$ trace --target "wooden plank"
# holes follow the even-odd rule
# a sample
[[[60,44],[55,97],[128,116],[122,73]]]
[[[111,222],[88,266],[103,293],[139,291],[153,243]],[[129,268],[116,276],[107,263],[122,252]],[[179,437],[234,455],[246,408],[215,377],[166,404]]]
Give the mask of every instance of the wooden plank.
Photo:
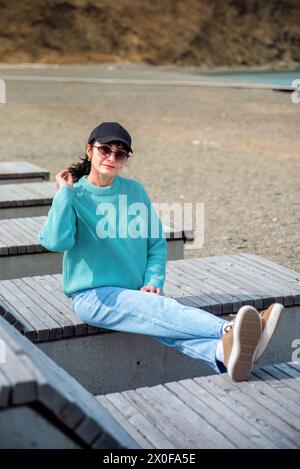
[[[18,253],[27,253],[36,252],[35,245],[36,245],[36,241],[32,235],[33,234],[28,234],[26,230],[26,226],[23,219],[19,219],[19,221],[14,219],[10,219],[8,220],[0,220],[0,227],[6,231],[6,233],[12,233],[16,241],[17,249]]]
[[[205,433],[201,427],[202,421],[193,411],[191,411],[177,398],[160,385],[153,388],[140,388],[135,391],[126,391],[122,393],[125,397],[129,398],[132,403],[151,420],[153,424],[157,427],[175,444],[177,448],[210,448],[218,446],[214,441],[210,439],[208,435],[213,435],[218,438],[215,431],[211,433],[208,424],[204,427],[208,434]],[[155,388],[159,388],[158,393]],[[194,431],[190,432],[191,428]]]
[[[248,412],[245,416],[250,421],[252,425],[260,429],[262,435],[263,435],[273,442],[277,448],[297,448],[297,441],[300,437],[295,435],[295,431],[277,415],[278,406],[273,406],[269,399],[262,395],[258,388],[259,384],[254,386],[246,381],[236,383],[230,380],[227,373],[222,375],[214,377],[214,384],[218,386],[225,391],[229,397],[235,399],[238,404],[242,404],[247,408]]]
[[[23,244],[25,244],[26,248],[26,252],[29,253],[42,252],[42,249],[37,240],[37,234],[32,226],[28,226],[28,221],[32,220],[29,218],[19,218],[17,219],[11,219],[7,220],[13,229],[18,231],[22,236],[21,240]]]
[[[10,291],[6,288],[0,283],[0,315],[7,321],[12,325],[19,331],[31,340],[37,340],[38,333],[33,324],[21,315],[17,309],[18,301],[15,297],[15,295],[12,295]],[[39,331],[40,335],[45,338],[49,338],[49,333],[47,329],[43,331]]]
[[[234,262],[235,270],[243,276],[254,279],[259,284],[261,289],[268,292],[273,298],[274,302],[281,302],[287,306],[293,305],[294,303],[293,299],[294,293],[291,288],[288,287],[282,283],[271,278],[266,276],[262,270],[251,266],[239,258],[235,258],[233,262]],[[228,256],[224,256],[229,262],[233,260]],[[283,293],[278,295],[278,291]]]
[[[209,289],[214,292],[219,293],[223,298],[223,305],[226,309],[222,308],[224,313],[228,312],[232,312],[233,305],[237,302],[241,305],[241,300],[239,296],[232,291],[232,285],[216,276],[217,275],[212,274],[206,270],[201,265],[201,269],[195,267],[195,265],[190,262],[186,260],[179,260],[175,266],[183,272],[188,271],[190,276],[192,276],[201,286],[204,285]],[[200,278],[197,277],[201,274]]]
[[[198,279],[197,273],[196,269],[190,268],[190,264],[189,261],[180,262],[180,259],[177,263],[171,267],[177,272],[183,276],[183,281],[188,283],[195,288],[195,294],[200,295],[204,294],[212,299],[214,303],[220,303],[222,306],[222,312],[224,314],[233,312],[233,303],[236,299],[230,294],[225,294],[219,287],[218,283],[212,284],[211,282],[207,282],[204,278]]]
[[[93,419],[89,417],[85,417],[85,418],[76,428],[76,433],[84,442],[88,444],[92,444],[97,437],[102,436],[102,432],[101,429],[97,423]]]
[[[141,412],[139,408],[134,405],[123,393],[113,393],[105,396],[108,401],[114,406],[135,429],[135,430],[139,432],[156,448],[161,448],[172,449],[176,447],[169,438],[156,427],[148,417],[148,415]]]
[[[2,184],[0,194],[0,208],[7,207],[16,207],[38,205],[51,205],[54,196],[56,191],[55,182],[27,182],[29,183],[9,184]]]
[[[287,278],[291,278],[289,279],[292,280],[298,279],[298,283],[300,281],[299,276],[299,272],[296,271],[290,268],[283,266],[280,264],[274,262],[269,259],[254,254],[244,253],[240,253],[239,256],[247,258],[252,261],[253,261],[259,265],[263,268],[270,268],[272,272],[278,272],[278,274],[281,274]]]
[[[13,291],[19,291],[18,296],[22,295],[22,297],[26,303],[28,307],[27,312],[30,307],[30,311],[33,313],[45,324],[49,331],[49,340],[61,339],[63,336],[63,326],[62,324],[63,320],[54,308],[43,300],[38,293],[33,289],[22,279],[13,279],[11,280],[4,280],[3,283],[7,283],[8,287]]]
[[[194,381],[207,391],[213,395],[225,405],[233,410],[236,414],[232,421],[236,426],[242,417],[243,431],[247,431],[250,439],[260,448],[271,449],[278,448],[278,439],[275,443],[272,439],[271,428],[265,423],[264,419],[258,419],[252,408],[254,402],[246,396],[242,396],[238,393],[232,395],[224,385],[222,386],[215,380],[210,380],[209,377],[205,377],[205,379],[195,378]],[[238,422],[236,420],[238,415]]]
[[[257,293],[263,298],[263,303],[268,305],[274,302],[274,294],[277,294],[277,291],[271,291],[269,292],[267,287],[260,281],[258,281],[257,276],[253,274],[248,270],[241,269],[240,266],[234,256],[218,256],[218,265],[223,269],[225,273],[228,272],[231,274],[232,270],[238,282],[248,282],[250,286],[250,290],[248,290],[254,294]]]
[[[23,283],[29,286],[28,290],[26,290],[27,294],[31,296],[40,306],[45,312],[48,315],[62,328],[62,337],[70,337],[75,335],[75,321],[74,314],[72,314],[69,308],[62,304],[52,295],[48,291],[42,287],[41,283],[36,281],[35,277],[25,277],[21,279]]]
[[[209,258],[201,258],[199,264],[200,265],[189,262],[189,267],[195,271],[200,271],[214,284],[220,285],[225,292],[232,292],[233,296],[232,306],[233,312],[237,312],[243,304],[254,304],[251,296],[247,290],[242,287],[231,282],[226,278],[228,277],[221,276],[218,272],[214,272],[211,268]]]
[[[83,437],[87,442],[103,432],[107,434],[108,445],[121,446],[132,448],[138,447],[137,443],[128,434],[96,399],[73,378],[60,368],[39,349],[23,337],[13,328],[0,317],[0,335],[4,337],[8,335],[14,340],[19,343],[22,348],[23,355],[26,355],[33,363],[34,368],[37,367],[46,381],[46,385],[39,387],[39,393],[43,388],[44,394],[38,394],[39,402],[41,397],[45,399],[43,403],[52,412],[55,404],[58,418],[60,418],[67,405],[75,403],[84,413],[84,420],[74,427],[74,431],[78,437]],[[17,368],[9,366],[9,369],[14,369],[12,377],[18,378]],[[17,364],[25,369],[23,361],[19,359]],[[53,393],[48,393],[49,400],[45,394],[46,388]],[[35,385],[38,379],[35,377]]]
[[[0,369],[0,409],[8,406],[10,400],[11,386],[11,385],[6,377]],[[1,367],[1,363],[0,361],[0,365]]]
[[[248,439],[248,442],[245,448],[254,448],[263,447],[260,443],[260,433],[249,424],[238,411],[235,406],[229,405],[226,400],[220,399],[218,397],[210,388],[207,390],[201,386],[201,382],[195,380],[187,379],[178,382],[195,396],[201,400],[207,407],[207,412],[214,412],[218,414],[219,420],[223,422],[223,425],[228,426],[236,433],[237,431],[240,436],[236,441],[236,443],[243,445],[243,442]]]
[[[267,297],[260,292],[253,288],[253,284],[247,280],[240,278],[240,276],[235,274],[234,271],[228,269],[224,269],[224,266],[221,266],[220,261],[220,256],[214,256],[211,258],[209,258],[210,267],[216,274],[225,278],[234,284],[241,287],[247,291],[249,295],[252,299],[253,305],[258,309],[262,309],[266,304],[268,305],[273,302],[273,298]],[[192,259],[191,262],[193,262],[200,267],[201,265],[201,259]]]
[[[247,265],[249,265],[262,271],[271,280],[277,285],[279,285],[280,291],[284,288],[294,296],[294,304],[300,304],[300,274],[295,273],[295,275],[292,270],[290,275],[286,275],[286,270],[280,271],[271,267],[267,264],[265,265],[262,258],[261,262],[257,262],[256,258],[253,259],[250,255],[246,256],[241,257],[241,261]]]
[[[42,178],[45,180],[49,180],[50,172],[43,168],[29,162],[21,161],[14,162],[0,162],[0,179],[3,180],[11,178],[19,178],[21,179],[25,177],[33,177],[31,178],[38,177]]]
[[[245,448],[258,448],[249,439],[233,426],[222,417],[212,408],[208,407],[205,401],[201,400],[201,394],[195,395],[189,390],[188,383],[184,387],[181,382],[173,382],[171,383],[166,383],[165,387],[173,393],[182,401],[195,412],[196,412],[211,425],[214,427],[231,442],[234,447]]]
[[[39,312],[40,314],[39,307],[31,300],[14,284],[8,280],[0,281],[0,293],[4,300],[7,301],[16,312],[15,317],[20,320],[25,324],[29,325],[32,329],[36,331],[38,341],[43,340],[49,340],[49,325],[40,319]]]
[[[36,400],[37,393],[35,379],[30,373],[23,365],[20,361],[20,357],[14,354],[10,347],[6,346],[6,363],[1,366],[2,373],[4,374],[11,386],[12,390],[11,399],[13,404],[23,404],[32,402]]]
[[[74,313],[72,304],[72,300],[66,298],[66,297],[61,291],[57,289],[56,285],[52,283],[54,279],[49,275],[45,276],[36,276],[31,278],[32,282],[36,283],[37,288],[43,296],[44,294],[47,299],[47,301],[59,310],[61,314],[71,322],[74,326],[74,330],[73,335],[83,335],[87,333],[87,325]]]
[[[136,428],[132,425],[130,421],[126,418],[122,414],[105,396],[96,396],[96,398],[114,417],[138,443],[141,447],[145,449],[150,449],[157,448],[160,446],[155,446],[148,441],[145,436],[141,433],[139,429],[141,427]],[[161,444],[161,440],[159,438],[157,441],[157,445]],[[165,448],[167,446],[162,446]]]
[[[226,301],[225,297],[217,293],[217,291],[212,291],[211,288],[207,288],[205,284],[202,280],[200,282],[196,277],[191,274],[188,268],[188,261],[186,261],[186,269],[183,270],[178,267],[177,261],[171,261],[168,265],[167,271],[169,271],[171,275],[176,277],[184,286],[184,287],[188,286],[192,295],[205,299],[209,304],[212,303],[214,304],[227,302]]]
[[[9,254],[15,254],[19,252],[19,251],[22,252],[26,253],[26,248],[24,247],[19,250],[18,247],[19,240],[11,233],[6,230],[1,226],[0,227],[0,234],[1,240],[7,244],[8,248]]]
[[[252,377],[253,381],[260,379],[268,389],[265,391],[267,395],[272,395],[272,398],[276,403],[275,396],[272,392],[273,389],[278,392],[276,394],[276,399],[279,399],[279,404],[293,412],[296,417],[300,419],[299,394],[285,384],[285,380],[278,380],[274,379],[268,374],[260,368],[255,367],[252,371]],[[281,396],[278,398],[278,394]]]

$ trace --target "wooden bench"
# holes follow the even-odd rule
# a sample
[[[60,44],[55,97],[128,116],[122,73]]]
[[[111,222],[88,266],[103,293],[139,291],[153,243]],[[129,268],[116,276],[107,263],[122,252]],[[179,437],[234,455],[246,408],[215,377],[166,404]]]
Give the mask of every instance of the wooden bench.
[[[0,162],[0,184],[5,184],[20,183],[31,182],[48,181],[51,173],[47,170],[31,163],[24,161],[16,161],[14,162]]]
[[[268,449],[285,448],[294,449],[300,447],[300,363],[279,363],[261,368],[255,367],[248,382],[233,383],[226,374],[182,380],[154,386],[97,396],[97,400],[120,422],[131,436],[136,439],[142,448],[163,448],[167,449],[180,448],[190,449],[194,448],[215,449]]]
[[[52,203],[53,197],[56,191],[56,187],[54,182],[26,182],[28,183],[10,184],[2,184],[0,194],[0,219],[18,218],[36,216],[47,215],[47,214]]]
[[[202,361],[192,359],[170,348],[160,344],[152,338],[135,334],[115,333],[87,326],[74,314],[71,300],[61,292],[61,274],[29,277],[0,281],[0,313],[11,323],[93,393],[105,393],[129,389],[133,387],[150,386],[160,383],[212,373],[211,369]],[[290,360],[293,352],[293,341],[299,337],[300,325],[300,294],[299,273],[258,256],[247,254],[241,254],[186,260],[168,261],[164,293],[181,303],[206,310],[226,318],[245,304],[250,304],[261,310],[276,300],[286,306],[286,314],[279,331],[262,359],[262,363],[267,364]],[[113,359],[118,355],[118,363]]]
[[[53,448],[106,448],[187,449],[233,449],[240,448],[257,449],[295,449],[300,447],[300,363],[283,363],[254,369],[248,381],[239,383],[230,382],[227,374],[200,377],[108,394],[94,397],[61,368],[4,320],[0,317],[0,339],[2,343],[2,353],[0,364],[0,448],[8,449]]]
[[[62,265],[63,253],[49,251],[39,244],[38,239],[38,234],[43,224],[47,218],[46,216],[32,217],[0,220],[0,280],[27,276],[62,273]],[[184,247],[185,243],[193,242],[193,231],[186,229],[182,230],[172,226],[163,221],[163,225],[167,240],[168,256],[168,260],[181,259],[184,257]]]
[[[122,447],[137,448],[137,444],[107,410],[86,390],[61,368],[60,368],[42,352],[5,321],[0,317],[0,335],[2,354],[0,362],[0,448],[91,448],[118,448]]]

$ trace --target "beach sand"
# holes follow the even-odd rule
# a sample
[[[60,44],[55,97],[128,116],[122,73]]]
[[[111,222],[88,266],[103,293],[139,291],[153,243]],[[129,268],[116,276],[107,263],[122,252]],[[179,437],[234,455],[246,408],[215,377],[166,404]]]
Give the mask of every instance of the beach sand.
[[[300,271],[300,186],[299,182],[300,168],[300,104],[292,104],[290,93],[270,90],[197,87],[149,86],[37,82],[24,82],[7,80],[7,104],[0,105],[0,161],[26,160],[49,169],[53,181],[56,173],[76,161],[83,152],[89,132],[101,121],[119,121],[132,133],[134,153],[120,175],[138,179],[145,185],[153,202],[203,202],[205,210],[205,237],[202,249],[186,251],[186,258],[246,252],[255,253]],[[19,74],[86,75],[125,77],[129,74],[143,78],[158,76],[162,78],[174,74],[174,80],[181,76],[187,78],[188,73],[166,71],[149,67],[106,66],[51,69],[45,71],[0,69],[0,75]]]

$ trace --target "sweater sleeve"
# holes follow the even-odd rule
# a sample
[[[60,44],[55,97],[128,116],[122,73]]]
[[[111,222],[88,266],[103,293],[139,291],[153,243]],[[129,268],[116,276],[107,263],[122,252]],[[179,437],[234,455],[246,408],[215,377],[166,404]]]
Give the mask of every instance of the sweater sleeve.
[[[144,286],[150,285],[162,290],[165,278],[167,255],[167,243],[165,233],[160,219],[146,191],[144,189],[144,196],[148,211],[148,228],[147,251],[147,264],[144,279]],[[152,236],[151,229],[151,224],[155,227],[159,227],[159,231]]]
[[[75,244],[76,222],[76,215],[72,203],[74,193],[73,188],[68,187],[67,185],[62,185],[56,193],[53,199],[52,205],[48,213],[48,216],[39,233],[38,240],[40,244],[50,251],[54,251],[63,252],[68,250]]]

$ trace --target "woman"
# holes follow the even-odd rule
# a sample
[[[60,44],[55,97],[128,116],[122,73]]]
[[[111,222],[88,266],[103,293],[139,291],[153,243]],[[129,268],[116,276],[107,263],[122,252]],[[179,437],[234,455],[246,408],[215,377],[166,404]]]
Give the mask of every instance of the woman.
[[[150,335],[161,343],[173,347],[192,357],[204,360],[217,372],[227,371],[232,380],[239,381],[249,378],[253,364],[260,358],[274,333],[283,310],[281,305],[275,303],[260,315],[253,306],[242,306],[234,321],[228,321],[197,308],[185,306],[163,294],[167,255],[167,244],[161,222],[152,205],[146,190],[140,182],[118,175],[132,152],[130,134],[118,122],[103,122],[92,131],[86,145],[86,155],[80,162],[58,173],[56,179],[58,190],[54,198],[48,217],[39,234],[39,242],[49,250],[64,252],[63,265],[63,290],[65,295],[72,298],[75,313],[87,324],[112,330]]]

